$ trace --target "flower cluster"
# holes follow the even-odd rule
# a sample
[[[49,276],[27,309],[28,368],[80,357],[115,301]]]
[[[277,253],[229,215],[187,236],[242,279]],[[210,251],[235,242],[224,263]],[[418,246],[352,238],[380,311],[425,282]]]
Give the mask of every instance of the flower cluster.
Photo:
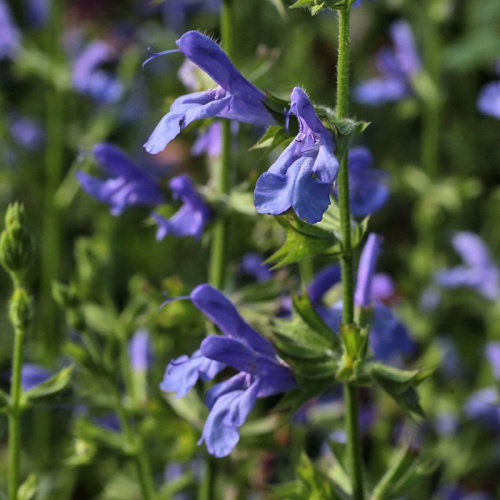
[[[258,398],[279,394],[290,390],[296,387],[296,381],[288,366],[279,358],[272,344],[243,320],[233,305],[222,293],[207,284],[195,288],[190,296],[193,303],[200,311],[222,331],[223,335],[210,335],[202,341],[200,348],[191,357],[183,356],[170,362],[160,387],[164,392],[176,392],[178,397],[184,397],[200,378],[204,381],[211,380],[226,367],[234,368],[238,373],[225,381],[213,385],[207,392],[205,401],[210,411],[199,444],[205,441],[209,452],[217,457],[227,456],[239,440],[238,428],[243,424]]]

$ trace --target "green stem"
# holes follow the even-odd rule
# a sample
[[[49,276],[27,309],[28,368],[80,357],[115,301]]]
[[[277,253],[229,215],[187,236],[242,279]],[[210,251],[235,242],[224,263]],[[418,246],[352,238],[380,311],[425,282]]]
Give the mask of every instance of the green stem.
[[[222,289],[225,281],[225,272],[227,265],[227,248],[229,228],[229,222],[225,216],[215,223],[213,230],[212,237],[209,276],[209,281],[215,288]],[[222,155],[219,163],[214,166],[213,176],[214,186],[222,196],[229,194],[231,187],[231,175],[230,171],[231,161],[231,124],[229,120],[224,120],[222,124]],[[222,5],[221,16],[221,32],[222,40],[226,53],[231,57],[234,25],[232,8],[233,4],[233,0],[224,0]]]
[[[152,500],[155,496],[154,484],[149,461],[141,441],[136,435],[129,422],[127,412],[123,404],[121,395],[115,384],[113,384],[113,389],[115,404],[115,410],[118,416],[124,434],[128,444],[133,451],[133,457],[136,467],[142,494],[141,498],[144,500]]]
[[[22,392],[21,379],[22,357],[22,351],[24,332],[23,328],[16,328],[15,333],[12,374],[11,391],[11,402],[9,416],[9,500],[16,500],[19,483],[20,454],[21,444],[21,425],[20,421],[21,415],[21,400]]]
[[[48,84],[45,93],[46,120],[47,140],[44,162],[44,169],[45,173],[43,199],[43,217],[41,255],[41,305],[40,310],[43,314],[40,331],[45,332],[41,338],[43,356],[53,356],[58,353],[58,330],[56,326],[56,312],[55,305],[51,298],[51,291],[52,281],[58,277],[61,249],[61,215],[54,202],[54,196],[62,180],[63,171],[64,106],[62,93]],[[53,0],[51,4],[51,24],[47,30],[46,51],[52,57],[57,57],[60,52],[60,24],[61,20],[60,5],[59,1]]]
[[[354,270],[353,253],[351,237],[351,227],[348,168],[347,149],[342,152],[339,160],[340,166],[338,181],[339,203],[343,251],[342,258],[343,312],[342,322],[347,325],[354,322]],[[363,500],[364,496],[361,446],[358,416],[358,398],[357,389],[347,382],[344,386],[345,416],[345,427],[347,438],[347,458],[352,488],[352,499],[357,500]],[[349,67],[349,61],[350,41],[349,37],[350,25],[350,8],[338,11],[339,19],[339,40],[337,76],[337,106],[336,111],[339,119],[348,118]]]

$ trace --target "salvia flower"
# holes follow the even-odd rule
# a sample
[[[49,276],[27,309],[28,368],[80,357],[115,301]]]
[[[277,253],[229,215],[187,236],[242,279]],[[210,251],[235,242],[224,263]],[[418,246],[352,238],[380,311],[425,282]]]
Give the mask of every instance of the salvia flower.
[[[349,149],[348,156],[349,187],[351,214],[356,217],[365,217],[372,214],[381,208],[385,203],[389,196],[389,189],[388,185],[389,173],[380,170],[372,168],[373,161],[373,157],[369,149],[360,146]],[[337,189],[334,194],[337,195]]]
[[[108,64],[117,60],[117,55],[112,47],[108,44],[102,41],[95,41],[87,45],[74,61],[72,73],[72,78],[73,88],[78,92],[92,97],[96,102],[104,104],[115,103],[122,97],[124,90],[123,84],[118,79],[114,73],[104,69],[103,65]]]
[[[21,368],[21,384],[23,391],[28,391],[41,384],[47,380],[55,374],[53,372],[39,365],[31,363],[24,363]]]
[[[110,205],[112,215],[119,216],[127,207],[135,205],[156,205],[164,202],[161,192],[154,179],[145,171],[131,161],[119,148],[106,143],[102,143],[95,146],[94,153],[97,161],[105,170],[109,174],[109,178],[102,180],[89,175],[82,171],[77,171],[76,176],[83,189],[90,195],[99,201]]]
[[[486,115],[492,116],[500,120],[500,81],[495,81],[487,84],[482,88],[479,94],[477,102],[477,107],[480,112]]]
[[[357,307],[366,308],[373,308],[373,319],[369,333],[369,343],[377,359],[384,361],[392,360],[402,355],[409,355],[414,352],[416,345],[410,338],[405,326],[396,318],[392,311],[386,304],[392,302],[395,294],[394,285],[389,276],[375,273],[376,266],[382,243],[382,238],[374,234],[370,234],[363,249],[358,270],[354,301]],[[340,282],[340,269],[338,265],[333,265],[322,271],[308,287],[308,294],[316,309],[328,326],[335,332],[339,332],[342,313],[342,302],[338,302],[328,309],[321,305],[322,296],[334,285]]]
[[[155,154],[161,152],[171,140],[177,136],[181,130],[194,121],[214,117],[225,118],[258,125],[270,125],[276,122],[265,106],[266,95],[247,80],[239,73],[223,50],[210,38],[196,31],[188,31],[176,42],[180,52],[211,77],[219,85],[215,89],[197,92],[180,97],[174,101],[168,114],[163,117],[144,146],[148,153]]]
[[[131,367],[135,371],[139,371],[146,372],[153,361],[153,350],[150,337],[148,331],[143,329],[140,329],[132,336],[128,344],[128,349]]]
[[[259,283],[266,283],[272,279],[273,274],[269,267],[264,263],[265,259],[259,254],[255,252],[247,252],[243,257],[240,265],[240,269],[241,273],[246,275],[251,276]]]
[[[450,269],[439,271],[435,276],[436,283],[444,288],[468,288],[473,290],[487,299],[495,301],[500,295],[499,277],[500,278],[499,268],[493,260],[483,241],[476,235],[470,232],[457,232],[452,239],[452,244],[455,250],[463,260],[464,265],[460,265]]]
[[[263,214],[278,215],[292,208],[300,219],[310,224],[320,222],[324,213],[331,202],[330,195],[338,173],[339,163],[334,154],[334,140],[332,132],[326,128],[316,114],[314,108],[306,94],[302,89],[296,87],[291,93],[291,107],[290,112],[296,116],[299,122],[299,134],[279,157],[269,170],[260,176],[256,184],[254,200],[257,211]]]
[[[196,239],[200,239],[203,233],[204,228],[210,219],[210,209],[195,189],[194,185],[187,175],[180,175],[171,179],[169,185],[173,193],[174,199],[179,199],[184,203],[175,215],[168,219],[155,213],[152,215],[158,225],[158,229],[156,239],[161,240],[168,234],[181,237],[191,236]]]
[[[8,5],[4,0],[0,0],[0,59],[7,58],[14,58],[17,54],[20,48],[22,35],[20,31],[13,21]]]
[[[415,45],[415,41],[409,24],[402,20],[398,20],[391,25],[390,32],[394,47],[381,49],[376,56],[376,65],[381,76],[362,83],[354,87],[354,99],[358,102],[370,105],[380,105],[388,102],[401,100],[412,95],[411,79],[420,72],[422,64]]]
[[[485,349],[485,353],[488,360],[491,366],[494,377],[497,381],[500,381],[500,342],[498,341],[488,343]]]
[[[290,369],[278,356],[272,344],[244,321],[230,301],[219,291],[208,285],[199,285],[189,296],[196,307],[222,331],[223,335],[211,335],[202,341],[200,349],[193,354],[191,358],[184,356],[173,361],[167,367],[164,379],[160,386],[163,391],[176,392],[178,397],[184,396],[194,385],[198,379],[209,380],[227,366],[240,372],[227,380],[212,386],[206,394],[206,403],[210,411],[199,444],[204,441],[209,452],[216,457],[228,456],[239,440],[239,427],[243,424],[258,398],[286,392],[296,387],[296,381]]]

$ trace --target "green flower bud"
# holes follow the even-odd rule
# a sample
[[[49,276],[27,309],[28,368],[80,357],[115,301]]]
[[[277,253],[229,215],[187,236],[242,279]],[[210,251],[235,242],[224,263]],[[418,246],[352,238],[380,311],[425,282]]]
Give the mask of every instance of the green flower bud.
[[[33,306],[32,299],[24,288],[17,288],[12,295],[9,305],[9,319],[15,328],[26,329],[31,324],[33,317]]]
[[[31,238],[24,228],[24,208],[20,205],[16,203],[8,207],[5,218],[5,223],[6,229],[0,234],[0,262],[5,269],[10,273],[21,273],[27,270],[32,261],[33,253],[33,246]]]

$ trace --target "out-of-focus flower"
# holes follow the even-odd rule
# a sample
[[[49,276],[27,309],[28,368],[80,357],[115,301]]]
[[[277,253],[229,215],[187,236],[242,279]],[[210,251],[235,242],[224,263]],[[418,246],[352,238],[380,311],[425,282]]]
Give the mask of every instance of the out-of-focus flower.
[[[493,500],[491,496],[485,493],[479,492],[468,492],[464,490],[461,486],[453,485],[445,485],[439,489],[436,498],[444,500]]]
[[[494,342],[490,342],[486,345],[485,352],[487,358],[490,364],[494,376],[497,381],[500,381],[500,342],[496,341]]]
[[[188,31],[176,42],[180,52],[210,76],[219,86],[212,90],[197,92],[176,99],[172,105],[168,114],[163,117],[144,146],[147,151],[152,154],[158,153],[164,149],[168,143],[178,135],[180,131],[194,121],[212,117],[221,117],[258,125],[270,125],[276,122],[265,106],[266,95],[242,76],[236,69],[222,49],[210,38],[196,31]]]
[[[263,283],[268,282],[272,277],[272,273],[268,266],[264,265],[264,258],[260,254],[253,252],[247,252],[243,257],[241,262],[240,269],[242,273],[254,277],[258,283]]]
[[[500,430],[500,402],[498,392],[495,387],[489,387],[476,392],[468,398],[464,406],[464,412],[468,418],[480,421],[482,424],[495,430]]]
[[[24,3],[26,6],[26,17],[29,24],[34,27],[38,28],[43,27],[46,23],[48,19],[50,12],[50,4],[48,0],[25,0]]]
[[[319,222],[330,203],[330,195],[333,185],[338,173],[339,163],[333,152],[335,147],[333,135],[323,124],[316,114],[314,108],[303,90],[296,86],[291,95],[291,107],[290,112],[297,116],[299,123],[299,133],[291,143],[268,170],[260,176],[256,184],[254,200],[257,211],[262,214],[279,215],[292,207],[299,218],[305,222],[312,224]]]
[[[153,351],[149,334],[145,329],[141,329],[134,334],[130,340],[128,346],[130,362],[133,370],[146,372],[153,361]]]
[[[376,263],[381,249],[382,237],[370,233],[362,253],[358,270],[355,294],[355,306],[363,308],[373,308],[373,318],[369,333],[369,342],[376,358],[385,361],[394,359],[402,355],[409,355],[413,353],[416,347],[415,343],[411,340],[405,326],[394,315],[390,308],[385,305],[393,300],[395,294],[394,285],[388,275],[375,273]],[[335,332],[339,332],[342,313],[342,302],[338,302],[330,308],[324,307],[321,303],[321,298],[326,291],[340,280],[340,268],[335,264],[324,270],[308,287],[309,295],[318,312],[328,326]]]
[[[495,81],[487,84],[482,88],[480,92],[478,97],[477,104],[478,110],[482,113],[486,115],[492,116],[500,120],[500,81]]]
[[[187,175],[180,175],[171,179],[169,185],[173,193],[174,199],[180,199],[183,204],[176,214],[169,219],[156,214],[151,214],[159,226],[156,236],[156,240],[161,240],[168,234],[181,237],[191,236],[197,239],[201,238],[204,229],[210,218],[210,209],[201,197],[196,191],[192,182]]]
[[[348,158],[349,185],[351,213],[354,217],[365,217],[379,210],[385,203],[389,196],[389,189],[388,185],[389,173],[380,170],[372,168],[373,161],[373,157],[370,151],[364,147],[360,146],[349,149]],[[337,189],[335,189],[335,194],[337,197]]]
[[[12,114],[10,117],[10,131],[13,138],[20,146],[30,151],[34,151],[38,149],[43,145],[44,139],[44,132],[40,124],[36,120]]]
[[[381,76],[356,85],[353,90],[354,101],[370,105],[378,105],[388,102],[401,100],[412,95],[411,79],[421,71],[421,61],[415,46],[415,41],[409,24],[402,20],[398,20],[392,24],[390,30],[394,48],[383,48],[376,54],[376,65]]]
[[[452,244],[455,250],[463,260],[464,264],[447,270],[443,270],[436,273],[435,278],[436,283],[444,288],[470,288],[489,300],[497,300],[500,296],[500,290],[499,279],[500,277],[499,268],[493,260],[483,241],[475,234],[468,232],[457,232],[452,239]]]
[[[222,331],[223,335],[211,335],[202,341],[200,350],[195,352],[191,358],[184,356],[173,361],[168,365],[163,382],[160,386],[164,392],[177,392],[178,398],[184,395],[193,387],[199,376],[204,380],[210,380],[227,365],[240,372],[227,380],[211,387],[206,396],[206,403],[210,410],[199,444],[205,440],[208,451],[216,457],[228,456],[239,440],[239,427],[243,424],[258,398],[286,392],[296,387],[296,381],[288,366],[279,358],[272,344],[243,320],[233,305],[221,292],[208,285],[200,285],[191,294],[191,299],[196,307]]]
[[[7,58],[14,58],[17,54],[20,48],[22,35],[20,31],[13,21],[8,5],[4,0],[0,0],[0,59]]]
[[[24,392],[30,390],[44,382],[54,375],[53,372],[36,364],[28,363],[24,363],[21,368],[21,385]]]
[[[117,55],[114,49],[108,44],[102,41],[93,41],[84,48],[74,61],[72,73],[72,80],[74,89],[78,92],[88,95],[97,102],[104,104],[115,103],[122,97],[124,90],[123,85],[114,73],[104,69],[104,65],[117,62]]]
[[[156,205],[164,202],[161,192],[153,178],[146,172],[136,165],[118,148],[106,143],[102,143],[95,146],[94,153],[98,163],[104,168],[109,175],[109,179],[101,180],[91,176],[82,171],[77,171],[76,176],[82,187],[86,192],[99,201],[110,205],[112,215],[119,216],[127,207],[135,205]]]
[[[216,13],[220,10],[221,4],[221,0],[169,0],[162,2],[160,9],[161,8],[165,21],[170,28],[177,32],[180,32],[184,30],[187,24],[189,17],[201,12]]]
[[[215,121],[204,131],[199,134],[191,149],[192,154],[196,156],[206,153],[211,158],[217,158],[221,156],[222,152],[222,123],[219,121]],[[233,121],[231,124],[231,133],[234,134],[238,133],[239,126],[238,122]]]

